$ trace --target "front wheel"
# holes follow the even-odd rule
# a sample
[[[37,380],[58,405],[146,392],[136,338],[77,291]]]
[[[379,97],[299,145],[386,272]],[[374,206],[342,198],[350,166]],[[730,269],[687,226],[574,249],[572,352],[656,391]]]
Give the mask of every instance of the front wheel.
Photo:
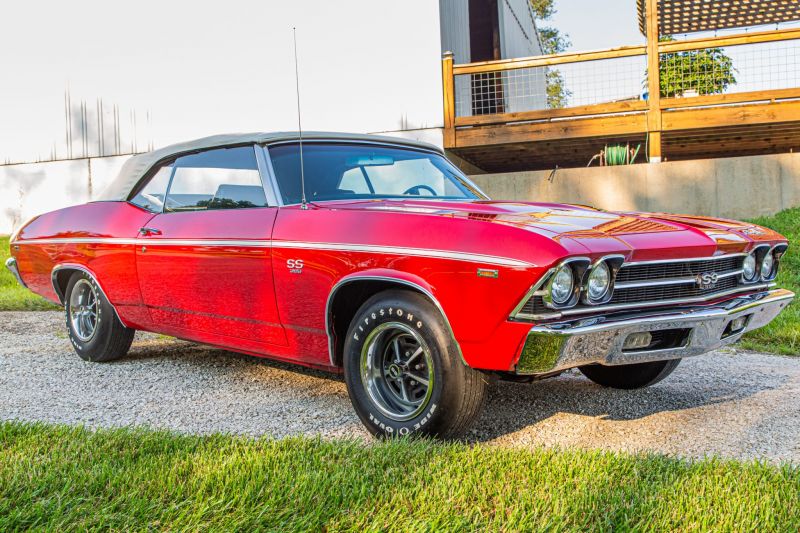
[[[440,312],[422,295],[411,291],[391,290],[372,296],[357,312],[350,326],[344,349],[344,372],[350,398],[358,416],[373,435],[392,437],[412,435],[454,438],[463,434],[480,412],[486,397],[488,377],[464,364]]]
[[[106,298],[94,279],[85,272],[74,272],[67,285],[65,304],[66,323],[70,340],[77,354],[84,360],[94,362],[106,362],[121,358],[129,351],[136,330],[125,327],[117,317],[113,308]]]
[[[596,364],[579,367],[580,371],[593,382],[606,387],[621,389],[635,389],[642,388],[656,384],[671,374],[678,365],[682,359],[669,360],[614,366],[604,366]]]

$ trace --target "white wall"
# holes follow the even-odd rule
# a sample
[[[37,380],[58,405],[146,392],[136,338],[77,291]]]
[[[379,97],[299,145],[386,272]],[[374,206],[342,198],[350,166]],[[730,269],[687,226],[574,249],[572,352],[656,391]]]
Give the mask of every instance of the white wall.
[[[128,156],[111,157],[0,166],[0,235],[10,233],[33,216],[57,209],[86,202],[95,198],[117,173]]]
[[[64,93],[68,84],[73,102],[87,101],[88,133],[92,134],[94,108],[98,97],[104,99],[106,112],[114,102],[122,108],[120,119],[125,130],[131,118],[125,110],[138,110],[139,150],[146,146],[145,111],[151,111],[151,136],[155,147],[223,132],[296,130],[297,126],[292,30],[296,26],[304,129],[365,132],[438,127],[442,125],[441,57],[438,1],[434,0],[305,0],[301,2],[232,0],[223,3],[182,0],[142,0],[120,4],[99,0],[72,2],[7,2],[2,14],[7,23],[0,34],[0,50],[14,51],[3,56],[3,70],[18,75],[4,76],[0,112],[0,162],[34,161],[56,150],[59,159],[66,159]]]
[[[61,161],[10,165],[0,165],[0,235],[9,234],[33,216],[61,208],[80,204],[97,198],[99,194],[116,175],[128,156],[88,158]],[[442,128],[428,128],[399,131],[379,132],[383,135],[394,136],[427,142],[442,147]]]

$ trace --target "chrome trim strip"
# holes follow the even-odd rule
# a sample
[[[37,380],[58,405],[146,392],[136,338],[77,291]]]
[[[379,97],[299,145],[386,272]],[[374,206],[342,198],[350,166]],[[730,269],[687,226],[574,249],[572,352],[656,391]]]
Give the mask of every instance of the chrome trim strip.
[[[431,292],[418,284],[407,280],[385,276],[378,276],[365,275],[361,276],[354,276],[341,280],[334,285],[331,290],[326,301],[325,320],[325,329],[328,337],[329,359],[332,367],[336,367],[334,338],[332,329],[331,314],[331,305],[336,292],[342,287],[352,282],[361,281],[384,281],[404,285],[411,287],[420,292],[430,300],[436,307],[442,315],[445,325],[456,348],[462,361],[466,365],[460,346],[454,334],[449,321],[440,303]]]
[[[739,257],[748,255],[748,253],[734,253],[732,254],[722,254],[714,256],[706,257],[685,258],[664,260],[654,260],[630,262],[624,264],[622,268],[630,266],[635,266],[653,264],[666,264],[671,263],[686,262],[709,261],[734,257]]]
[[[626,304],[599,306],[591,308],[569,309],[557,313],[533,315],[529,314],[519,314],[514,318],[531,321],[556,319],[565,316],[570,316],[592,314],[609,311],[613,311],[638,308],[641,307],[651,307],[672,306],[676,305],[707,302],[715,299],[739,293],[771,288],[774,284],[765,283],[756,285],[742,286],[726,291],[716,293],[703,297],[641,302]]]
[[[41,244],[120,244],[136,244],[140,241],[136,239],[122,238],[110,238],[93,237],[89,238],[41,238],[27,239],[19,241],[15,241],[10,244],[14,245]]]
[[[136,239],[116,238],[61,238],[24,240],[14,244],[109,244],[159,246],[191,246],[277,248],[375,253],[448,259],[477,263],[519,268],[530,268],[536,265],[525,261],[509,258],[472,253],[467,253],[432,249],[338,243],[324,243],[289,241],[257,240],[224,240],[149,238]]]
[[[627,289],[643,287],[660,286],[687,284],[692,284],[697,283],[697,277],[686,277],[684,278],[672,278],[660,280],[621,283],[616,285],[616,289]],[[742,269],[737,270],[716,275],[720,279],[742,274]]]
[[[275,192],[271,176],[271,164],[268,164],[264,152],[264,148],[256,143],[253,147],[262,186],[264,190],[268,205],[268,207],[277,207],[279,204]]]
[[[267,145],[259,145],[258,148],[262,151],[265,162],[270,184],[278,206],[282,207],[285,205],[277,182],[277,178],[269,151]]]
[[[120,238],[57,238],[33,239],[21,241],[13,244],[105,244],[161,246],[209,246],[222,247],[226,246],[245,247],[271,247],[271,241],[267,240],[227,240],[183,239],[164,239],[143,237],[138,239]]]
[[[578,319],[568,322],[532,326],[521,349],[518,362],[514,370],[519,374],[529,375],[544,374],[589,364],[599,364],[610,366],[680,358],[700,355],[736,341],[746,332],[765,326],[775,318],[796,296],[790,291],[780,289],[741,297],[704,309],[671,312],[655,316],[651,313],[638,313],[615,319],[597,318]],[[671,347],[637,351],[627,351],[623,348],[625,339],[632,333],[660,331],[671,329],[690,329],[686,342]],[[745,328],[730,334],[725,334],[731,321],[739,317],[747,317]]]
[[[23,280],[19,271],[16,259],[13,257],[9,257],[5,262],[5,266],[11,273],[19,284],[24,288],[28,288]]]
[[[106,295],[106,294],[96,275],[89,269],[83,265],[68,263],[55,264],[51,272],[51,283],[55,293],[57,296],[61,305],[65,306],[65,295],[62,294],[56,282],[58,271],[66,269],[77,270],[83,271],[91,277],[99,289],[105,299],[112,308],[117,318],[124,326],[129,327],[127,323],[122,320],[115,306]]]
[[[388,246],[333,243],[321,243],[286,241],[273,241],[273,248],[280,248],[341,251],[364,252],[386,254],[406,255],[424,257],[429,257],[498,265],[502,266],[524,268],[536,267],[531,263],[515,259],[471,253],[456,252],[441,250]]]

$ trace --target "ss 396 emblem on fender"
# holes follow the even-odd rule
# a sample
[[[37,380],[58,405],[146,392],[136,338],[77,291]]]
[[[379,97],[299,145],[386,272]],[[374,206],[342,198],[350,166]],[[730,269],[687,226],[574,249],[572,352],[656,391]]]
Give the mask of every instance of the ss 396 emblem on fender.
[[[286,263],[290,273],[295,274],[301,274],[304,266],[304,263],[302,259],[289,259]]]

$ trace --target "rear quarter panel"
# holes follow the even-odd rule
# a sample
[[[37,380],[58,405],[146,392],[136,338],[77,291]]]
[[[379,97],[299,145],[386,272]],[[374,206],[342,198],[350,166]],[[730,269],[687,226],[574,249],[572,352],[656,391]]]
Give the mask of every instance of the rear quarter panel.
[[[52,285],[52,271],[57,265],[72,264],[82,266],[95,274],[108,298],[117,309],[123,322],[132,326],[144,326],[149,320],[141,305],[141,299],[135,265],[134,244],[84,242],[60,243],[59,239],[77,239],[110,238],[135,239],[138,231],[154,215],[125,202],[95,202],[67,208],[42,215],[34,219],[19,231],[11,245],[11,253],[16,257],[21,274],[30,289],[56,303],[60,303]]]

